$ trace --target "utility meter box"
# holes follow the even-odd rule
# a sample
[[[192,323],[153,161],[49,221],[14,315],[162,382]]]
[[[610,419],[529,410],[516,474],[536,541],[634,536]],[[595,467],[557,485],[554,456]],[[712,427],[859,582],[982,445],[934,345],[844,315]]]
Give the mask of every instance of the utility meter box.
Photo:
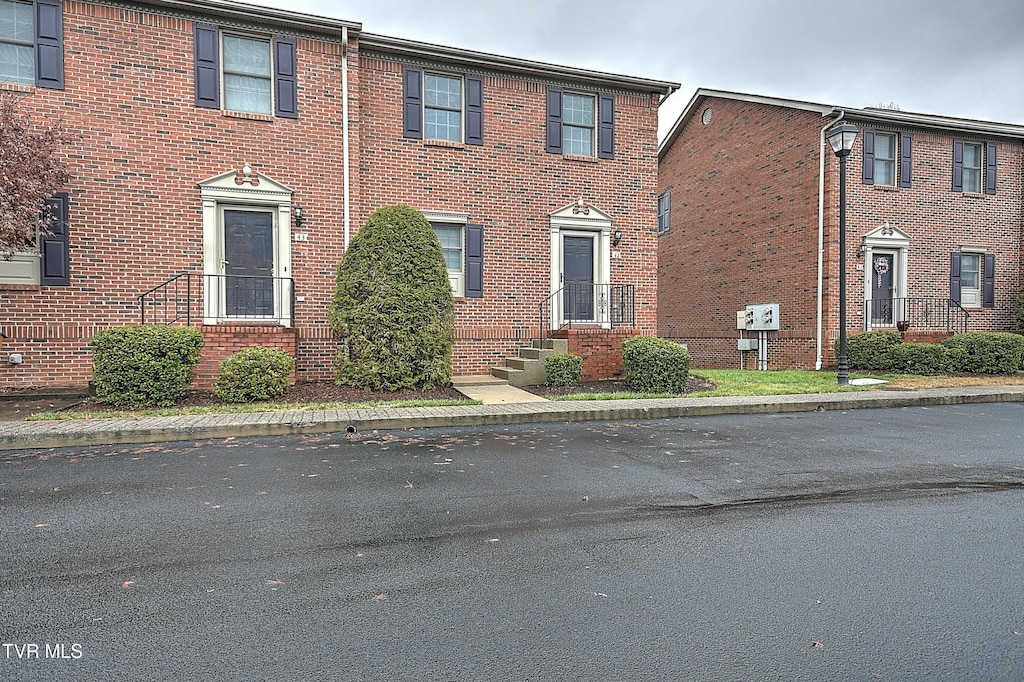
[[[747,325],[746,310],[741,310],[736,312],[737,328],[739,330],[747,330]]]
[[[758,338],[742,338],[738,340],[738,350],[743,351],[752,351],[758,349]]]
[[[747,305],[745,312],[745,330],[764,331],[777,331],[779,328],[779,304],[758,304],[756,305]]]

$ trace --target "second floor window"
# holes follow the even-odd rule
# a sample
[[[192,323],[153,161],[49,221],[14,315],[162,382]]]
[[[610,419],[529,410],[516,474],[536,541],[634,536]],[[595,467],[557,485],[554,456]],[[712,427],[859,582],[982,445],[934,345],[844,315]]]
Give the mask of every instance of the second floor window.
[[[563,131],[562,149],[564,154],[572,154],[582,156],[594,156],[593,146],[595,115],[595,104],[593,96],[565,93],[563,97]]]
[[[666,193],[658,197],[658,226],[657,230],[659,234],[667,231],[670,226],[670,195]]]
[[[981,144],[969,143],[964,143],[963,148],[963,163],[962,170],[963,192],[981,193],[982,152],[982,148]]]
[[[0,82],[7,82],[31,85],[35,83],[35,60],[33,8],[32,3],[16,2],[9,0],[0,0]]]
[[[458,142],[462,141],[462,78],[427,73],[424,77],[424,113],[425,135],[427,139],[445,140]]]
[[[260,39],[228,34],[223,35],[223,64],[225,109],[235,111],[256,113],[268,115],[272,113],[272,79],[270,41],[266,39]]]
[[[876,133],[874,139],[874,184],[894,186],[896,182],[896,136],[892,134]]]

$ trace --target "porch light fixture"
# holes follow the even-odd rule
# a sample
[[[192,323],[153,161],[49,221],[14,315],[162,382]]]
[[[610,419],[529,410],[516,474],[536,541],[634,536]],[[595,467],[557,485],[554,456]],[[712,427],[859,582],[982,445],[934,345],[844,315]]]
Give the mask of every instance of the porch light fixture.
[[[621,241],[622,237],[622,232],[620,229],[616,229],[613,234],[612,246],[618,246]]]
[[[294,220],[296,227],[301,227],[305,219],[301,205],[296,204],[293,210]]]
[[[840,387],[849,385],[849,372],[847,348],[846,301],[846,161],[852,149],[859,129],[850,123],[838,123],[825,133],[833,152],[839,159],[840,170],[839,191],[839,329],[840,343],[838,363],[837,383]]]

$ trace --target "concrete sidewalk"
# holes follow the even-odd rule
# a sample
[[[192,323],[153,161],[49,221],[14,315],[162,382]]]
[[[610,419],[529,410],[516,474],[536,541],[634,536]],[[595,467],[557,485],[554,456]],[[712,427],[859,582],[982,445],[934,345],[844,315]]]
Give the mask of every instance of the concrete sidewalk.
[[[162,442],[201,439],[438,427],[456,427],[607,420],[627,420],[731,414],[753,414],[1000,402],[1024,402],[1024,385],[944,388],[910,391],[888,390],[779,396],[589,401],[550,401],[487,404],[467,406],[290,411],[133,418],[95,419],[0,423],[0,450]]]

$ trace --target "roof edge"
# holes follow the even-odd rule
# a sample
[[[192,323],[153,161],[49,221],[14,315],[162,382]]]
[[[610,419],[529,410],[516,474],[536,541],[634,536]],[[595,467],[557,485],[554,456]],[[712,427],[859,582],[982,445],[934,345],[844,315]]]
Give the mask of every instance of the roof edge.
[[[227,18],[235,20],[270,24],[308,32],[335,34],[344,28],[354,32],[360,32],[363,25],[359,22],[284,10],[252,4],[219,0],[136,0],[139,4],[193,12]]]
[[[370,33],[361,33],[360,46],[396,54],[432,58],[455,62],[472,67],[487,68],[504,71],[551,77],[560,77],[595,85],[613,85],[620,88],[648,92],[657,92],[664,98],[679,88],[679,83],[597,71],[506,56]]]

